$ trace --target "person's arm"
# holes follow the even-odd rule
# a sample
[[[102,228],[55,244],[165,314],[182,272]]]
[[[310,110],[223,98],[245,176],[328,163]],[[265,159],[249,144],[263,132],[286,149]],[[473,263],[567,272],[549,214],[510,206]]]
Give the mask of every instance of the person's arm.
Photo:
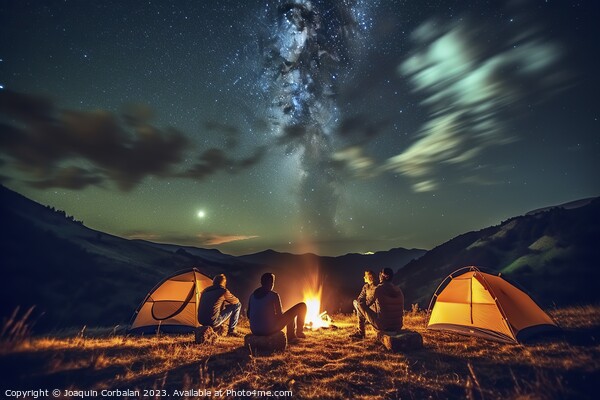
[[[374,292],[373,299],[373,303],[371,304],[375,304],[375,310],[378,314],[380,312],[380,308],[379,301],[380,296],[382,295],[381,286],[378,285],[375,289]]]
[[[277,293],[273,292],[274,296],[273,306],[274,306],[275,315],[278,316],[283,314],[282,309],[281,301],[280,297]]]
[[[224,301],[230,304],[237,304],[240,302],[238,298],[231,293],[230,291],[226,289],[226,291],[224,295]]]
[[[363,285],[362,289],[358,297],[357,296],[357,301],[360,303],[366,303],[366,286],[368,285]]]
[[[367,307],[371,307],[375,302],[375,289],[373,289],[373,295],[370,300],[371,301],[367,301],[368,299],[366,295],[366,289],[365,292],[365,303]]]

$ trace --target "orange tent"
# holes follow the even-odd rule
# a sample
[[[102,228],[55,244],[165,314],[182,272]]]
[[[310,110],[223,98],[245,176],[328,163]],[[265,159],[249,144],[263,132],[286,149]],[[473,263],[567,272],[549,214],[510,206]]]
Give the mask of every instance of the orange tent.
[[[205,275],[195,268],[191,268],[177,272],[158,283],[147,295],[133,315],[130,331],[132,333],[150,333],[158,331],[170,333],[180,333],[191,332],[199,326],[197,314],[200,294],[204,288],[212,285],[212,279]]]
[[[467,267],[458,270],[448,276],[440,285],[434,294],[429,307],[430,316],[427,328],[435,330],[445,330],[504,342],[517,343],[539,332],[558,329],[557,325],[528,295],[499,276],[492,275],[482,272],[477,267]]]

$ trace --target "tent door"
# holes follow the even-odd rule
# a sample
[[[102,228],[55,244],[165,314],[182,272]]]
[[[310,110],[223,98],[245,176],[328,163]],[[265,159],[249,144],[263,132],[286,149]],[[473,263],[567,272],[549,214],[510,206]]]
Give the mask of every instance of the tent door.
[[[195,291],[196,283],[194,282],[186,298],[183,302],[181,306],[171,314],[165,317],[160,317],[162,318],[157,317],[154,312],[154,303],[151,310],[152,316],[155,319],[159,321],[166,320],[175,316],[178,314],[188,305],[195,293]]]

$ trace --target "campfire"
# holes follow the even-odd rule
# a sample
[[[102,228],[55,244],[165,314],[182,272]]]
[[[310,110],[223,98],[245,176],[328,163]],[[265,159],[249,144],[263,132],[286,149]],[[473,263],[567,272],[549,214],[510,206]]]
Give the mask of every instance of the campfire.
[[[311,330],[317,330],[321,328],[330,328],[332,321],[330,317],[327,313],[327,311],[321,311],[321,298],[322,288],[320,285],[317,290],[311,289],[304,290],[304,301],[307,306],[307,312],[304,327]]]

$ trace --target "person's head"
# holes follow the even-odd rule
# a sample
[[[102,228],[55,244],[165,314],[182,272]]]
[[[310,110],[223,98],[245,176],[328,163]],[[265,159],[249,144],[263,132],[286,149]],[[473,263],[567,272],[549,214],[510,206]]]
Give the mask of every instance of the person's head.
[[[225,287],[226,287],[226,284],[227,280],[225,275],[223,274],[217,274],[213,279],[213,284],[215,285],[219,285]]]
[[[386,268],[382,269],[379,275],[380,282],[382,283],[387,281],[391,281],[393,277],[393,270],[389,268]]]
[[[261,286],[269,290],[272,290],[274,286],[275,275],[272,273],[266,272],[268,273],[264,273],[261,277]]]
[[[364,282],[369,284],[373,284],[375,281],[375,272],[371,270],[366,270],[364,273]]]

